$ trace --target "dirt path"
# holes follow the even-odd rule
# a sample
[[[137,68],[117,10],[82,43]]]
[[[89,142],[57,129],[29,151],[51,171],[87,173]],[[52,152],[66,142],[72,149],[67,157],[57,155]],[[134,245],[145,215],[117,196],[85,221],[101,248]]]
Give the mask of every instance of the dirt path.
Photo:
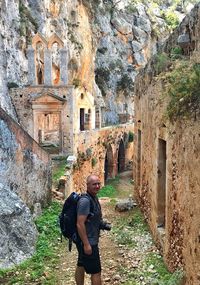
[[[124,263],[124,254],[114,241],[113,234],[112,232],[102,232],[100,240],[100,248],[102,264],[102,274],[103,284],[107,284],[114,285],[122,284],[122,277],[119,272],[119,266]],[[60,257],[61,262],[61,266],[59,272],[59,285],[75,285],[74,277],[74,273],[76,264],[77,254],[75,246],[74,245],[71,253],[67,249],[63,249],[63,252]],[[115,186],[119,191],[121,197],[129,197],[133,191],[133,187],[131,183],[131,172],[126,172],[121,175],[119,182]],[[118,215],[122,215],[114,210],[114,205],[110,205],[109,199],[100,199],[102,207],[103,217],[112,223]],[[89,276],[86,276],[85,285],[91,285],[90,281]]]

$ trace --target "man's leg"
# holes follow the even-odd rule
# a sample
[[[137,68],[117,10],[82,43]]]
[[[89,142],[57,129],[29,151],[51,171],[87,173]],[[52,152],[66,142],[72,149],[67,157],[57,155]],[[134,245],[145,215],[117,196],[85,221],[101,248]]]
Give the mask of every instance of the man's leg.
[[[77,285],[84,285],[84,280],[85,272],[84,267],[80,266],[78,266],[76,267],[75,276],[75,280]]]
[[[95,274],[91,274],[91,284],[94,285],[101,285],[102,284],[101,279],[101,272]]]

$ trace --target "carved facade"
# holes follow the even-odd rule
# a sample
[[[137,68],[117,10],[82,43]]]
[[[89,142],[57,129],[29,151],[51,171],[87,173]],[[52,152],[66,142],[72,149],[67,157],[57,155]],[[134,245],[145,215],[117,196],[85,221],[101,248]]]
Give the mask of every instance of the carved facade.
[[[73,85],[68,85],[68,53],[61,39],[55,34],[51,36],[48,40],[44,39],[40,34],[36,34],[33,38],[32,45],[28,50],[28,72],[29,78],[27,87],[14,89],[10,92],[17,112],[20,123],[29,134],[42,146],[54,153],[75,154],[77,146],[75,146],[73,140],[75,135],[81,131],[94,129],[96,127],[101,128],[101,108],[95,105],[94,96],[84,89],[77,88]]]

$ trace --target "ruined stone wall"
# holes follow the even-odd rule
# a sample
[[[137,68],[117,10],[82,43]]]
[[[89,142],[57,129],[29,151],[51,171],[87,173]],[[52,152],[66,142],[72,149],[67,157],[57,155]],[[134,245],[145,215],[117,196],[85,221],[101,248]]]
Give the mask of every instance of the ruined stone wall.
[[[181,113],[172,119],[169,118],[169,107],[170,97],[166,95],[167,86],[169,82],[167,78],[176,66],[175,62],[169,58],[168,66],[164,66],[162,71],[156,68],[156,59],[154,58],[140,74],[137,79],[136,84],[135,111],[136,109],[135,129],[136,141],[135,139],[134,166],[134,178],[136,182],[136,191],[138,200],[152,231],[155,240],[163,253],[165,261],[170,271],[172,271],[180,267],[183,268],[186,274],[186,285],[198,285],[200,281],[200,249],[199,245],[200,211],[200,163],[200,123],[199,102],[195,108],[193,100],[190,102],[184,113]],[[199,6],[197,6],[188,18],[183,21],[183,27],[177,30],[166,43],[163,50],[171,53],[172,48],[179,45],[178,41],[180,35],[188,33],[184,28],[186,22],[190,33],[190,39],[182,50],[181,61],[186,55],[188,66],[191,63],[199,65]],[[186,99],[180,98],[179,103]],[[189,62],[188,54],[191,57]],[[166,168],[162,167],[166,164]]]
[[[43,206],[47,204],[50,200],[51,178],[50,164],[48,154],[38,146],[38,144],[13,120],[0,108],[0,129],[1,127],[0,136],[0,152],[1,156],[0,169],[0,180],[1,184],[9,188],[18,195],[27,206],[32,209],[36,203],[40,203]]]
[[[112,164],[112,173],[109,174],[114,178],[118,173],[118,153],[120,141],[123,140],[124,144],[125,154],[125,170],[132,166],[133,146],[133,142],[128,142],[129,131],[133,133],[133,125],[131,124],[126,125],[121,125],[113,127],[107,127],[100,130],[93,130],[89,132],[85,131],[80,133],[77,138],[79,141],[79,145],[77,155],[77,161],[73,167],[73,190],[80,191],[86,191],[86,186],[85,182],[88,175],[93,173],[94,174],[99,175],[103,187],[104,184],[105,160],[106,152],[110,144],[113,157]]]

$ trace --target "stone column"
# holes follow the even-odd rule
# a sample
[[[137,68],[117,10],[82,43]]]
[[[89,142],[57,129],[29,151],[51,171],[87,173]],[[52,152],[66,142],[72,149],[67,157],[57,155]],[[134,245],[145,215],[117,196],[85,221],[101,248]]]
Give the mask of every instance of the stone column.
[[[61,84],[67,85],[68,83],[68,53],[66,49],[67,48],[64,48],[60,50],[60,78]]]
[[[28,84],[31,85],[36,85],[37,83],[36,78],[36,74],[35,57],[35,51],[30,45],[27,51],[28,61]]]
[[[50,50],[49,49],[45,49],[44,52],[44,85],[50,85],[51,87],[52,83],[52,55]]]
[[[102,125],[102,115],[101,108],[99,108],[99,129],[101,129]]]
[[[77,132],[75,123],[76,121],[76,116],[75,107],[77,106],[76,97],[78,96],[76,96],[74,88],[73,87],[69,89],[68,90],[68,106],[70,121],[70,128],[68,132],[70,140],[70,154],[76,155],[77,150],[75,144]]]

